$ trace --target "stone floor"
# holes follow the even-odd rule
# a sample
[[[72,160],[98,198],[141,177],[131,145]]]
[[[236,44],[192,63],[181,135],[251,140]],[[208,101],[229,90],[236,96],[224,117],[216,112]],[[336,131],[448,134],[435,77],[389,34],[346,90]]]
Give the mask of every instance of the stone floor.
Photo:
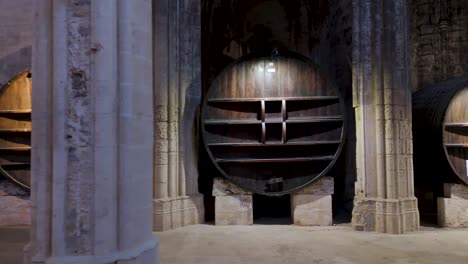
[[[388,235],[372,233],[355,232],[347,225],[342,225],[330,227],[303,227],[280,225],[231,226],[225,227],[207,225],[199,225],[179,229],[158,234],[160,240],[161,264],[239,264],[254,263],[283,264],[287,263],[322,264],[332,263],[341,264],[402,264],[406,263],[437,264],[468,264],[468,229],[441,229],[424,226],[420,232],[403,235]],[[21,263],[21,251],[28,238],[28,230],[24,228],[2,228],[0,232],[0,264],[12,264]]]
[[[22,259],[22,251],[29,239],[29,227],[0,227],[0,264],[14,264],[21,263]]]

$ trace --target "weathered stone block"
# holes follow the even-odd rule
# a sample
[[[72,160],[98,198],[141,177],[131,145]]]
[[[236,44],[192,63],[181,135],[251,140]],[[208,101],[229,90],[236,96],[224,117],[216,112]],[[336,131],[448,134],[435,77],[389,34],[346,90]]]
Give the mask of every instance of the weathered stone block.
[[[461,199],[468,200],[468,186],[460,184],[444,184],[444,197],[447,198]]]
[[[330,195],[334,193],[334,181],[333,177],[321,177],[312,184],[297,192],[294,194],[301,194],[320,195]]]
[[[291,214],[294,224],[299,225],[332,225],[333,218],[332,213],[332,195],[334,192],[334,181],[333,177],[322,177],[307,187],[291,195]]]
[[[246,191],[242,189],[236,185],[223,178],[214,178],[212,194],[213,196],[217,196],[238,195],[251,195],[251,192]]]
[[[444,184],[444,197],[440,197],[437,199],[438,223],[440,226],[447,227],[468,227],[468,186],[463,185],[459,184]]]
[[[468,227],[468,200],[464,199],[448,198],[444,198],[440,197],[437,199],[438,211],[438,225],[445,227]]]
[[[215,201],[215,225],[253,225],[253,202],[252,195],[226,195],[224,196],[216,196]]]
[[[323,226],[332,225],[333,221],[332,210],[332,195],[321,195],[299,194],[295,194],[291,196],[291,203],[292,215],[293,221],[295,225],[310,226]]]

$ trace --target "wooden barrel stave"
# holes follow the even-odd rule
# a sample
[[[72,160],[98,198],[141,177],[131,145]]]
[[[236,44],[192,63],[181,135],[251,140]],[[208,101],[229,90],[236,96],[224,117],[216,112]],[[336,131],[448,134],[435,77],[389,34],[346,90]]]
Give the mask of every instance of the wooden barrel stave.
[[[467,148],[468,144],[468,125],[464,126],[463,124],[468,124],[468,76],[458,78],[438,83],[417,92],[413,95],[413,130],[414,152],[415,180],[418,185],[437,185],[441,192],[443,183],[454,182],[468,184],[468,173],[467,168],[468,152]]]
[[[18,75],[8,82],[0,91],[0,174],[20,187],[27,190],[30,190],[30,173],[31,129],[31,88],[32,90],[31,73],[27,70]]]
[[[468,109],[468,84],[455,95],[448,108],[445,119],[443,137],[444,148],[450,164],[453,170],[460,179],[468,185]]]

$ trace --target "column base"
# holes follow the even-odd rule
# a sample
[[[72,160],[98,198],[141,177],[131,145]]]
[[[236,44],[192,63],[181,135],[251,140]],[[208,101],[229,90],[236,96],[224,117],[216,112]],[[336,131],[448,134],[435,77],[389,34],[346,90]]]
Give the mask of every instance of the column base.
[[[23,264],[80,264],[84,263],[91,264],[159,264],[159,243],[156,237],[142,244],[137,247],[107,255],[101,256],[55,256],[51,257],[35,256],[32,253],[32,248],[30,244],[27,245],[24,250],[24,255]]]
[[[329,226],[333,224],[332,201],[332,195],[334,192],[334,181],[332,177],[323,177],[318,180],[309,186],[296,193],[291,194],[291,216],[294,224],[302,226]]]
[[[460,228],[468,227],[468,186],[457,184],[444,184],[444,197],[437,197],[437,216],[438,224],[443,227],[447,227]]]
[[[355,196],[352,221],[353,228],[358,231],[367,231],[384,233],[399,234],[416,231],[419,230],[419,215],[416,198],[394,199],[378,199]]]
[[[204,212],[203,195],[198,194],[191,196],[183,196],[175,198],[161,199],[154,200],[153,215],[154,215],[153,228],[154,231],[165,231],[190,225],[200,224],[204,223]]]

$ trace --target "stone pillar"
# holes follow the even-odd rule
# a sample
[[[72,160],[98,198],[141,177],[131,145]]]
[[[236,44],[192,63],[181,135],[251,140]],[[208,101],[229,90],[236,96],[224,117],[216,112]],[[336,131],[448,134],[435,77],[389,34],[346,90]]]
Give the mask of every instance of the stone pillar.
[[[253,197],[252,193],[242,189],[225,179],[216,177],[213,182],[213,189],[212,194],[215,198],[215,225],[253,225]]]
[[[43,0],[34,2],[35,8],[33,59],[34,81],[33,85],[32,108],[33,131],[32,136],[32,215],[31,243],[25,249],[25,263],[46,264],[86,263],[93,264],[116,263],[124,264],[141,263],[159,263],[157,254],[158,242],[152,231],[153,124],[152,49],[151,1],[143,0]]]
[[[155,102],[155,132],[154,219],[154,231],[163,231],[188,225],[204,223],[204,214],[203,197],[198,191],[198,172],[197,168],[198,144],[198,110],[201,100],[201,0],[159,0],[154,2],[154,28],[155,84],[154,88]]]
[[[357,147],[356,154],[357,180],[352,223],[356,230],[373,231],[398,234],[418,230],[419,226],[419,216],[416,199],[414,193],[412,160],[411,97],[409,59],[408,16],[408,1],[404,0],[387,1],[383,0],[354,0],[353,5],[354,12],[353,35],[353,97],[356,116],[356,127]]]
[[[309,226],[329,226],[333,224],[332,195],[334,192],[334,179],[331,177],[322,177],[310,185],[298,192],[291,194],[291,214],[294,225]]]

